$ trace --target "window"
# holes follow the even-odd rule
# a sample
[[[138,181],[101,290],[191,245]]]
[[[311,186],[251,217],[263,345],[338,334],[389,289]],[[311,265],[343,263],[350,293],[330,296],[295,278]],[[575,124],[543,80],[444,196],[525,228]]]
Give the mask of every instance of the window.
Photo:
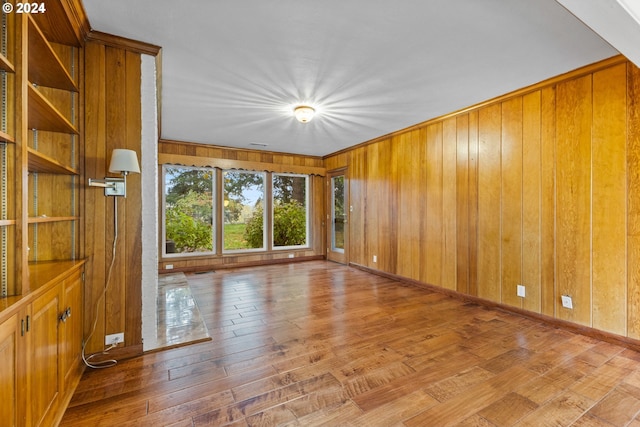
[[[308,248],[311,240],[310,197],[311,178],[307,175],[231,169],[227,170],[205,166],[185,166],[164,164],[162,168],[162,257],[208,256],[218,254]]]
[[[235,171],[224,171],[224,193],[223,212],[224,216],[223,247],[225,251],[250,250],[265,249],[265,210],[264,206],[265,198],[265,173],[259,172]]]
[[[273,248],[285,248],[308,245],[308,203],[307,199],[308,191],[308,177],[303,175],[279,174],[273,174],[272,201],[272,214]]]
[[[213,193],[215,176],[214,169],[164,165],[163,170],[163,189],[164,217],[163,221],[164,229],[164,255],[205,254],[214,253],[214,202]]]

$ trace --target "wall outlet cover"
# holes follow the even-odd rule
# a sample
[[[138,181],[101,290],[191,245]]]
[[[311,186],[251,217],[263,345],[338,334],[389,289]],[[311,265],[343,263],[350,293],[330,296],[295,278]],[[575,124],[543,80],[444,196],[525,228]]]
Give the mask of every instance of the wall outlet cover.
[[[110,334],[105,336],[105,345],[109,346],[115,344],[124,343],[124,333],[118,333],[114,334]]]
[[[520,297],[524,298],[526,296],[526,292],[525,287],[524,285],[517,285],[517,296]]]
[[[573,309],[572,299],[571,296],[566,295],[562,295],[561,298],[562,302],[562,306],[569,309]]]

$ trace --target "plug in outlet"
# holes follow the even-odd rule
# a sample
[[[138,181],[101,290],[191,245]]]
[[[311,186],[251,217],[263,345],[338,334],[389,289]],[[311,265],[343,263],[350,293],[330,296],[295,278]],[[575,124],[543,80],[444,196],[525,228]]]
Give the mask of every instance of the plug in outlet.
[[[113,334],[107,335],[105,337],[105,345],[109,346],[114,345],[116,345],[120,343],[124,343],[124,333],[115,333],[117,334]]]
[[[173,264],[166,264],[165,267],[165,269],[170,270],[168,269],[173,269],[173,267],[174,269]]]
[[[561,298],[563,307],[569,309],[573,309],[572,299],[571,296],[566,295],[562,295]]]
[[[525,298],[526,294],[525,286],[523,285],[517,285],[517,296],[520,297]]]
[[[373,262],[376,263],[377,263],[377,255],[373,255]]]

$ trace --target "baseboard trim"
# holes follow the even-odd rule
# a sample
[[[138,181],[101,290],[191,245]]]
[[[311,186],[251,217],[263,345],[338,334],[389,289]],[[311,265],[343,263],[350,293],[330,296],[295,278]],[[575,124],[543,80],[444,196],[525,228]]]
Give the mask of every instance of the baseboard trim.
[[[291,263],[325,259],[324,255],[311,255],[309,256],[302,256],[291,258],[282,258],[253,261],[229,263],[223,263],[212,265],[191,266],[187,267],[180,267],[172,269],[159,269],[158,274],[165,274],[178,272],[189,273],[204,272],[227,269],[262,266],[280,264],[287,264]]]
[[[495,302],[475,296],[466,294],[390,273],[375,269],[355,263],[349,263],[349,266],[372,274],[391,279],[427,290],[446,295],[455,299],[480,305],[488,308],[500,310],[519,315],[523,317],[542,322],[552,327],[558,328],[627,348],[631,350],[640,352],[640,340],[627,337],[586,326],[555,318],[550,316]]]

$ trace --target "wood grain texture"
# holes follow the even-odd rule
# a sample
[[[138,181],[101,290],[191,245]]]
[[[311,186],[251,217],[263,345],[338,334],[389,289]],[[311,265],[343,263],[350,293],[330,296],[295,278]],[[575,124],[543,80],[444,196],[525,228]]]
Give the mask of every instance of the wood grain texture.
[[[470,242],[475,236],[470,236],[470,174],[471,168],[470,166],[469,115],[462,115],[456,119],[456,229],[456,291],[464,293],[469,293]]]
[[[124,230],[126,238],[123,240],[127,265],[124,283],[129,284],[142,283],[142,215],[142,191],[140,174],[132,174],[127,177],[127,197],[123,204],[125,221]],[[139,160],[141,159],[142,129],[141,94],[141,55],[127,50],[125,57],[126,64],[124,85],[126,93],[126,124],[123,147],[135,151]],[[125,345],[140,345],[142,341],[142,292],[135,286],[128,285],[124,290],[124,298],[126,302],[126,307],[124,311],[124,327],[127,332],[125,336]]]
[[[89,312],[85,324],[85,332],[90,333],[97,315],[96,330],[87,346],[87,354],[104,349],[104,335],[110,333],[125,332],[126,346],[133,348],[141,347],[141,289],[139,285],[141,274],[140,252],[141,202],[140,177],[133,174],[128,181],[127,197],[117,200],[118,218],[118,232],[116,256],[113,269],[109,272],[115,229],[114,223],[116,204],[114,198],[106,198],[101,191],[87,191],[85,200],[87,241],[85,255],[90,258],[92,266],[87,268],[86,290],[85,295]],[[130,148],[140,153],[141,136],[140,111],[140,55],[114,47],[108,47],[98,43],[87,43],[85,59],[87,81],[86,102],[86,129],[85,173],[91,177],[108,176],[107,168],[113,148]],[[106,298],[96,306],[106,285]]]
[[[501,232],[501,283],[502,302],[512,306],[522,307],[522,299],[517,296],[516,286],[522,283],[522,260],[523,254],[522,229],[523,199],[522,192],[523,180],[523,123],[522,98],[516,98],[502,103],[501,152]]]
[[[522,300],[522,308],[539,313],[541,309],[542,272],[541,267],[541,243],[543,239],[541,230],[542,188],[541,135],[541,95],[539,90],[523,97],[523,117],[522,174],[522,282],[525,286],[527,297]]]
[[[99,191],[84,191],[86,240],[83,245],[83,255],[88,258],[86,273],[85,298],[85,322],[84,329],[89,340],[87,344],[88,352],[92,352],[103,348],[103,338],[99,333],[88,336],[92,330],[94,319],[96,319],[96,331],[104,331],[104,305],[95,306],[101,294],[106,278],[106,266],[105,262],[108,250],[106,229],[107,225],[106,211],[108,199]],[[107,71],[105,65],[105,51],[102,45],[91,43],[87,43],[85,50],[86,89],[85,94],[85,146],[84,169],[87,177],[103,177],[107,175],[106,144],[106,119],[105,115],[106,107],[105,75]]]
[[[501,196],[501,108],[500,104],[484,108],[479,111],[478,126],[479,143],[478,148],[478,254],[478,296],[495,301],[501,301],[501,247],[500,242],[501,218],[500,214]]]
[[[359,148],[349,153],[349,184],[350,206],[354,207],[350,216],[351,220],[349,229],[350,233],[350,260],[356,264],[365,265],[367,261],[366,256],[367,238],[367,234],[365,233],[367,205],[366,180],[368,167],[367,160],[367,150],[363,148]]]
[[[626,334],[626,311],[625,302],[627,298],[626,245],[627,166],[626,155],[626,64],[622,64],[593,74],[592,198],[592,308],[593,327],[622,335]]]
[[[469,170],[468,174],[469,180],[469,281],[469,295],[478,296],[478,169],[479,147],[478,111],[473,111],[468,113],[469,119]]]
[[[128,257],[129,243],[126,225],[129,218],[135,211],[127,209],[133,203],[131,199],[125,200],[120,200],[116,198],[107,198],[106,223],[106,231],[107,239],[104,243],[108,249],[106,262],[107,270],[113,265],[109,279],[105,284],[107,291],[105,298],[105,329],[100,335],[118,333],[124,330],[126,335],[126,277],[128,268],[133,261]],[[126,72],[127,68],[126,51],[119,48],[105,47],[105,66],[108,71],[105,76],[105,96],[106,144],[104,158],[107,163],[110,161],[112,150],[121,147],[127,147],[127,122],[128,116],[126,99],[127,95]],[[120,242],[113,253],[110,249],[118,231],[116,245]]]
[[[443,197],[443,184],[442,147],[443,141],[442,124],[438,123],[427,127],[427,163],[426,192],[425,196],[427,203],[426,253],[426,273],[425,278],[427,283],[435,284],[441,286],[443,282],[442,274],[444,261],[444,254],[442,250],[444,243]]]
[[[570,295],[573,299],[574,310],[559,308],[557,314],[559,318],[586,325],[591,325],[591,231],[590,227],[591,217],[591,128],[592,108],[591,95],[592,79],[590,75],[559,84],[557,88],[556,109],[557,176],[556,187],[556,233],[557,299],[562,295]]]
[[[541,257],[541,282],[540,286],[541,304],[541,313],[555,317],[558,300],[556,291],[555,244],[555,226],[556,222],[555,213],[556,200],[555,196],[556,174],[556,146],[555,141],[556,127],[555,104],[555,87],[541,89],[541,174],[541,192],[540,223],[541,231],[540,235]]]
[[[627,203],[627,247],[628,253],[627,263],[628,279],[627,310],[628,314],[627,321],[628,336],[640,339],[640,270],[638,266],[640,262],[640,69],[629,62],[627,69],[627,84],[628,88],[627,105],[628,116],[627,127],[628,136],[627,143],[627,184],[628,188]]]
[[[207,342],[144,355],[121,362],[112,369],[86,371],[60,425],[64,427],[95,425],[185,425],[301,426],[322,425],[359,426],[452,426],[540,425],[542,421],[560,425],[585,425],[603,419],[615,426],[638,422],[640,376],[637,372],[639,353],[498,310],[493,310],[331,262],[315,261],[285,266],[253,267],[188,276],[192,292],[213,339]]]
[[[441,285],[445,288],[455,290],[457,286],[457,174],[457,126],[456,117],[447,119],[443,123],[442,168],[442,182],[443,186],[442,191],[443,199],[442,203],[443,215],[443,245],[442,249],[443,257],[443,269]]]
[[[399,136],[394,146],[400,159],[410,159],[410,161],[398,163],[398,202],[397,219],[398,237],[397,241],[398,261],[398,274],[418,280],[420,273],[420,265],[413,262],[414,259],[419,259],[423,234],[415,232],[416,224],[420,229],[423,225],[423,199],[420,194],[421,187],[412,183],[420,182],[422,173],[425,169],[425,162],[423,146],[420,140],[420,131],[416,131]]]

